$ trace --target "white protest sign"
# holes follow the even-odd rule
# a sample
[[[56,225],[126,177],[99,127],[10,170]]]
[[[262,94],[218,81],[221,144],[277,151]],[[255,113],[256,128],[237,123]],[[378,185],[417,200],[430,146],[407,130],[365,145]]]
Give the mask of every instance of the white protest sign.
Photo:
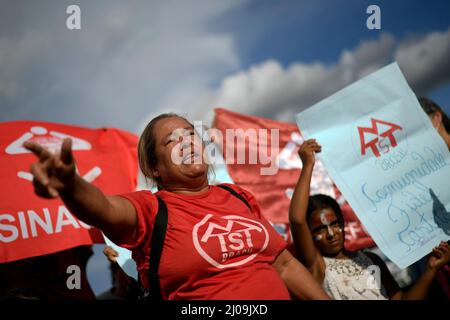
[[[322,151],[318,156],[323,162],[327,170],[373,239],[385,255],[401,268],[405,268],[427,254],[441,241],[450,239],[450,154],[443,140],[432,126],[430,120],[421,108],[413,92],[409,87],[398,66],[394,63],[364,78],[302,112],[296,116],[297,123],[305,139],[315,138],[322,146]]]

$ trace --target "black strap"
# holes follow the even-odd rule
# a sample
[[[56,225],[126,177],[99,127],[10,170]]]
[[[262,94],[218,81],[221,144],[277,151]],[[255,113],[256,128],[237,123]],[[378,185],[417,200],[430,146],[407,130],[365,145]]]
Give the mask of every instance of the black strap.
[[[228,186],[224,185],[216,185],[219,187],[223,189],[228,191],[229,192],[234,196],[241,200],[249,209],[253,213],[252,208],[246,199],[240,194],[235,191],[235,190]]]
[[[158,300],[162,300],[162,297],[160,287],[160,283],[158,271],[167,228],[168,220],[168,212],[166,204],[161,198],[157,196],[158,204],[158,211],[156,215],[152,233],[151,244],[149,267],[147,274],[148,274],[148,279],[149,293],[147,296],[143,296],[142,299]],[[252,213],[252,208],[246,199],[229,186],[223,185],[216,185],[219,187],[229,192],[234,196],[241,200],[250,210]]]
[[[162,199],[157,196],[158,204],[158,211],[156,216],[152,233],[151,244],[150,257],[148,273],[149,295],[151,300],[162,300],[160,288],[160,283],[158,271],[166,232],[168,222],[168,218],[167,207],[165,203]]]

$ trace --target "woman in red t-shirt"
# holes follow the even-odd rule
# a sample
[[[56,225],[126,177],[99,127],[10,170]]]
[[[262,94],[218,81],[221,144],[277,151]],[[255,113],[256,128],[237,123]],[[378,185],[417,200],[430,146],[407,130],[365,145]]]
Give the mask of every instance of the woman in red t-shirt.
[[[153,226],[158,207],[157,195],[167,205],[168,217],[167,229],[159,267],[161,294],[164,299],[290,299],[290,294],[303,299],[327,299],[328,297],[304,266],[297,261],[286,249],[286,244],[263,216],[253,196],[237,186],[229,185],[242,199],[219,187],[208,185],[208,166],[203,159],[202,144],[193,127],[187,120],[174,114],[163,114],[153,119],[147,126],[141,136],[138,149],[140,166],[144,174],[155,181],[159,190],[155,195],[146,190],[119,196],[106,196],[98,188],[82,179],[76,172],[69,139],[64,140],[60,154],[52,154],[37,144],[30,142],[25,143],[25,147],[34,153],[40,160],[31,167],[36,195],[46,198],[60,197],[73,214],[82,220],[102,230],[107,237],[119,244],[132,250],[143,286],[147,288],[147,274]]]

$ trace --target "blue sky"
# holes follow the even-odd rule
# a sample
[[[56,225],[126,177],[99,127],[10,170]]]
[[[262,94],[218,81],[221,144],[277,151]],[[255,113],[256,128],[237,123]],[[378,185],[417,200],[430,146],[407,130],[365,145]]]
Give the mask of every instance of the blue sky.
[[[393,36],[396,42],[407,41],[414,41],[434,31],[448,31],[450,23],[450,1],[409,1],[403,0],[387,1],[339,0],[337,1],[260,1],[250,2],[245,6],[224,15],[219,21],[219,30],[227,30],[236,35],[236,41],[242,64],[244,69],[263,62],[269,59],[275,59],[285,68],[300,61],[304,63],[320,62],[326,65],[331,65],[337,62],[344,50],[351,50],[363,42],[379,38],[382,33],[387,33]],[[440,85],[432,90],[421,92],[437,100],[446,111],[450,111],[450,87],[447,79],[447,84]],[[365,9],[372,4],[377,4],[381,9],[382,30],[370,30],[365,27],[365,23],[368,16]],[[229,24],[230,20],[239,22],[235,24]]]
[[[435,99],[450,115],[450,2],[445,0],[387,1],[339,0],[333,1],[211,1],[207,0],[177,1],[68,1],[46,0],[37,2],[2,0],[0,6],[0,121],[23,120],[41,120],[93,127],[112,126],[138,133],[149,119],[163,111],[186,113],[192,118],[211,122],[214,106],[221,106],[240,112],[293,122],[293,115],[317,102],[367,74],[397,59],[411,86],[420,93]],[[94,289],[98,292],[108,287],[109,275],[100,253],[90,263]],[[65,26],[67,5],[77,4],[81,7],[82,30],[68,31]],[[367,30],[366,25],[366,7],[376,3],[381,9],[381,30]]]
[[[237,35],[237,47],[242,48],[240,52],[244,68],[271,58],[276,58],[285,66],[298,61],[308,62],[319,61],[326,63],[333,63],[338,59],[343,49],[353,48],[361,41],[378,37],[381,32],[389,32],[401,39],[416,34],[426,33],[432,30],[447,30],[450,23],[450,3],[446,1],[409,1],[405,0],[383,1],[343,0],[331,1],[269,1],[265,0],[252,2],[240,10],[233,11],[225,15],[218,23],[223,23],[223,30],[228,30]],[[365,28],[365,23],[368,16],[365,9],[372,4],[377,4],[381,9],[382,29],[378,31]],[[240,21],[233,25],[229,24],[230,19]]]
[[[91,127],[112,126],[138,133],[149,119],[164,110],[186,113],[193,118],[210,122],[213,116],[212,107],[218,105],[243,112],[291,122],[294,114],[397,58],[411,86],[434,99],[450,112],[449,61],[450,4],[446,1],[373,1],[351,0],[321,1],[210,1],[202,0],[180,1],[76,1],[81,9],[82,30],[70,31],[65,28],[66,9],[73,1],[48,0],[32,2],[3,0],[0,4],[0,109],[0,121],[24,119],[43,120],[76,124]],[[368,4],[378,4],[381,9],[381,30],[367,30],[366,25]],[[278,83],[280,88],[260,86],[271,79]],[[429,73],[415,70],[419,64]],[[292,77],[305,83],[293,83]],[[286,91],[283,85],[292,87]]]

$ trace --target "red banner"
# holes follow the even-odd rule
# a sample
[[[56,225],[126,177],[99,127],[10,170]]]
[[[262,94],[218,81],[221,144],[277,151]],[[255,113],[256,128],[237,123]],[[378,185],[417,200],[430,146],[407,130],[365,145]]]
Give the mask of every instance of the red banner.
[[[235,183],[250,191],[258,201],[266,218],[274,224],[277,230],[290,240],[288,221],[288,211],[293,189],[299,177],[301,168],[301,161],[298,155],[299,145],[304,141],[296,125],[252,116],[243,115],[219,108],[215,110],[215,118],[213,127],[219,129],[223,136],[223,151],[229,173]],[[364,230],[360,222],[348,204],[342,197],[326,172],[321,162],[317,160],[314,171],[311,186],[311,194],[327,194],[337,199],[343,211],[345,222],[346,240],[345,245],[348,250],[356,250],[374,245],[373,241]],[[236,161],[240,152],[246,155],[245,165]],[[259,161],[251,163],[251,154],[257,155]],[[270,155],[271,163],[269,164],[265,155]]]
[[[63,139],[67,137],[72,139],[72,147],[79,175],[99,188],[106,194],[116,194],[135,191],[137,181],[137,136],[121,130],[108,128],[94,129],[44,122],[19,121],[0,123],[0,179],[1,183],[0,204],[0,263],[53,253],[77,246],[103,242],[103,238],[98,230],[83,223],[73,216],[59,199],[43,199],[34,194],[31,175],[29,171],[30,165],[38,159],[21,145],[26,141],[35,141],[53,152],[60,149]]]

